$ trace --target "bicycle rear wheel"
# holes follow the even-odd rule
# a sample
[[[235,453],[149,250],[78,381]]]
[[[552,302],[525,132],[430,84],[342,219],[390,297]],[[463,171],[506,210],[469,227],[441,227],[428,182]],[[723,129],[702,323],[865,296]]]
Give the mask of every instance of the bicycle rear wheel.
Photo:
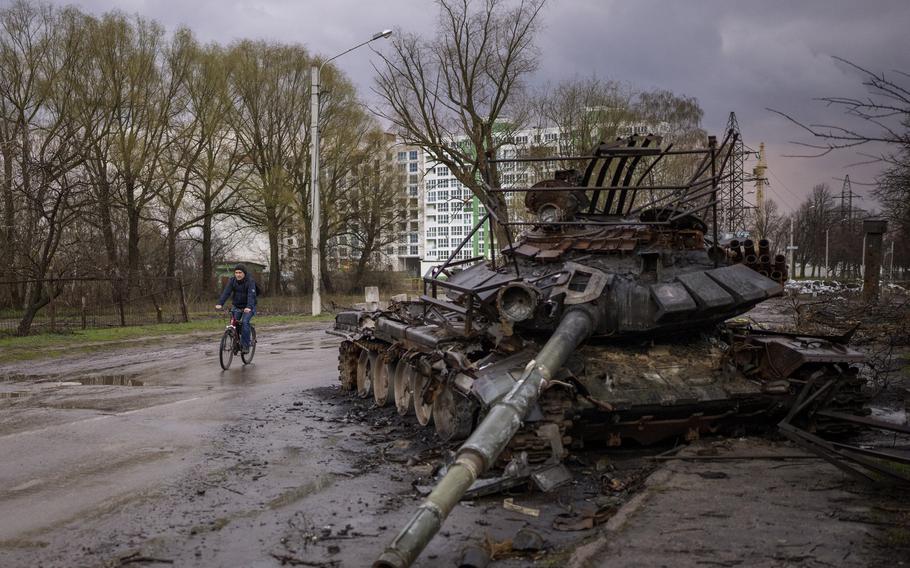
[[[254,326],[250,325],[250,340],[249,353],[244,354],[241,350],[241,358],[244,364],[248,364],[252,362],[254,355],[256,347],[256,331]]]
[[[224,370],[228,370],[231,364],[233,357],[233,345],[234,343],[232,330],[228,329],[224,333],[221,340],[219,351],[219,357],[221,366]]]

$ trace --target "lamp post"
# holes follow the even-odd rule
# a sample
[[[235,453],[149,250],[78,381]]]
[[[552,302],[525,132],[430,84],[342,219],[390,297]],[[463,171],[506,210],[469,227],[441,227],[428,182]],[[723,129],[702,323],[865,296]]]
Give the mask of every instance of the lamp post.
[[[310,143],[311,163],[312,210],[311,229],[311,271],[313,283],[312,308],[312,315],[321,315],[321,283],[319,242],[320,238],[321,212],[319,181],[320,162],[319,151],[319,133],[318,129],[319,115],[319,80],[322,68],[329,62],[371,42],[383,38],[387,38],[392,34],[392,30],[384,30],[375,34],[368,40],[354,46],[324,61],[319,65],[311,65],[311,139]]]

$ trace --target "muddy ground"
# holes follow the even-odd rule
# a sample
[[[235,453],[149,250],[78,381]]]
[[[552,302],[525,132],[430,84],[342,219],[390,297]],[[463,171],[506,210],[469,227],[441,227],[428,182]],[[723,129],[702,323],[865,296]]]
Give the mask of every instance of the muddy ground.
[[[0,562],[0,566],[368,566],[421,502],[417,487],[430,481],[452,447],[438,443],[432,430],[419,430],[392,412],[339,392],[336,382],[336,340],[324,333],[328,325],[314,324],[261,333],[255,364],[222,372],[216,361],[215,339],[176,338],[167,346],[138,346],[117,352],[0,367]],[[479,544],[498,551],[494,566],[893,566],[910,558],[910,503],[905,494],[873,489],[778,439],[714,439],[681,450],[695,460],[652,459],[668,449],[575,452],[568,463],[575,481],[549,494],[524,489],[461,503],[416,566],[453,566],[465,544]],[[903,420],[900,394],[905,377],[889,385],[885,414]],[[505,497],[532,511],[516,512],[503,508]]]

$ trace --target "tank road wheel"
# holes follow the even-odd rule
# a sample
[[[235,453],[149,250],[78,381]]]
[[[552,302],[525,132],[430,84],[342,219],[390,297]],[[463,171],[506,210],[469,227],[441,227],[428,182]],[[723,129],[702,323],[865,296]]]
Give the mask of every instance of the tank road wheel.
[[[354,342],[345,340],[339,345],[338,367],[341,390],[346,391],[352,391],[356,388],[357,380],[357,372],[358,360],[361,349]]]
[[[395,362],[384,360],[384,357],[378,357],[375,363],[373,374],[373,389],[374,399],[377,405],[381,407],[387,404],[389,396],[389,387],[394,375],[396,367]]]
[[[357,366],[356,381],[357,395],[361,398],[365,398],[370,395],[372,387],[374,370],[377,362],[377,354],[366,350],[362,350],[359,357]]]
[[[411,391],[415,413],[418,423],[422,426],[428,425],[432,416],[432,404],[423,402],[421,395],[422,391],[429,381],[429,378],[412,370],[410,374],[411,376]]]
[[[445,386],[434,399],[432,407],[432,417],[437,435],[444,441],[455,439],[462,439],[468,436],[473,426],[473,406],[471,402],[455,392],[449,386]]]
[[[413,372],[410,365],[403,359],[398,360],[393,377],[393,393],[397,411],[400,416],[406,416],[412,409],[412,405],[411,376]]]

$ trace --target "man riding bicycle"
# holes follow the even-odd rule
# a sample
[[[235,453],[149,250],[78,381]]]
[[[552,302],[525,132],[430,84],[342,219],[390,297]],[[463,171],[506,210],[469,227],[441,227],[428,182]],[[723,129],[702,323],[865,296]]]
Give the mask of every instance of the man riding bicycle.
[[[234,269],[234,276],[229,281],[219,299],[218,303],[215,307],[220,310],[228,297],[232,296],[232,306],[231,311],[241,323],[241,347],[244,354],[249,353],[250,345],[250,320],[255,315],[257,286],[252,277],[248,276],[246,267],[239,263]]]

